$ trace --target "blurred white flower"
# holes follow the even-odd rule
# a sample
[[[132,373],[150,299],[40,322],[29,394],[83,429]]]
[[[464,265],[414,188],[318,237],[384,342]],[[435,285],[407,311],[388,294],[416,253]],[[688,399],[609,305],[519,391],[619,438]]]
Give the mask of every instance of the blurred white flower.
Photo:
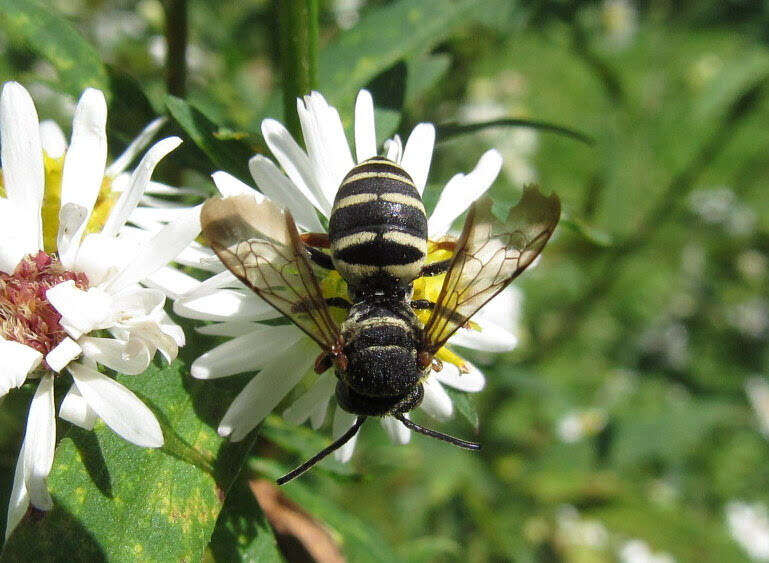
[[[360,19],[360,10],[365,4],[365,0],[333,0],[332,7],[332,11],[335,21],[340,28],[345,30],[354,27]]]
[[[749,235],[754,231],[757,220],[757,215],[751,208],[739,201],[735,193],[728,187],[715,188],[695,190],[688,195],[688,202],[690,209],[708,223],[722,225],[727,233],[735,237],[744,237]]]
[[[49,126],[40,126],[32,98],[19,83],[5,83],[0,98],[0,141],[2,148],[2,196],[0,200],[0,347],[4,361],[0,371],[0,397],[30,379],[40,380],[29,413],[24,441],[17,465],[8,516],[7,535],[15,528],[31,503],[42,511],[53,507],[46,485],[55,447],[54,379],[66,370],[74,381],[58,412],[61,418],[90,430],[98,417],[124,439],[143,447],[161,447],[164,435],[154,415],[132,392],[98,370],[99,364],[124,374],[143,373],[158,349],[170,362],[184,342],[183,332],[163,311],[164,293],[140,286],[139,282],[165,265],[199,233],[197,210],[187,210],[187,217],[152,234],[124,226],[146,188],[156,163],[182,142],[176,137],[157,142],[145,155],[120,198],[105,212],[98,230],[90,220],[98,219],[97,204],[105,179],[106,156],[106,102],[100,90],[86,89],[75,110],[71,145],[67,148]],[[55,210],[44,204],[44,197],[55,202]]]
[[[769,328],[769,303],[764,299],[756,297],[728,307],[726,311],[726,319],[729,324],[743,334],[752,338],[758,338],[765,337]]]
[[[633,539],[624,543],[619,550],[618,556],[621,563],[675,563],[675,558],[671,555],[665,552],[653,553],[651,549],[645,541],[638,539]]]
[[[769,439],[769,383],[763,378],[759,376],[755,376],[748,379],[745,384],[745,390],[749,401],[759,423],[761,433]]]
[[[769,514],[765,505],[759,503],[751,504],[740,501],[732,501],[726,505],[725,510],[728,528],[733,538],[753,560],[769,561]]]
[[[597,434],[604,429],[608,420],[608,416],[604,409],[596,408],[592,408],[585,410],[572,412],[561,418],[557,425],[557,435],[563,442],[570,443],[574,443],[581,440],[586,437],[593,436]]]
[[[623,47],[629,44],[637,32],[638,24],[638,17],[637,10],[630,0],[604,0],[602,8],[601,17],[608,41],[615,47]]]
[[[556,515],[557,530],[556,528],[557,541],[562,544],[574,546],[582,546],[594,549],[603,549],[608,546],[610,535],[605,526],[600,521],[582,518],[577,509],[569,504],[559,508]]]
[[[175,302],[174,311],[181,316],[217,322],[197,329],[201,332],[233,338],[196,359],[190,371],[195,378],[211,379],[260,370],[233,402],[221,421],[219,433],[239,441],[268,415],[305,376],[312,373],[312,363],[320,348],[295,326],[270,326],[258,323],[281,315],[238,281],[208,249],[199,248],[203,266],[217,273],[191,293]],[[258,199],[269,198],[292,213],[301,231],[324,232],[317,211],[328,218],[336,192],[344,176],[358,163],[377,155],[373,99],[366,90],[360,92],[356,102],[354,132],[356,157],[354,161],[338,112],[316,91],[297,103],[307,151],[302,150],[282,124],[269,118],[261,124],[265,140],[283,170],[265,156],[257,155],[248,163],[260,193],[224,172],[214,173],[214,180],[222,196],[251,194]],[[429,220],[430,239],[438,240],[467,208],[490,187],[502,165],[500,154],[492,150],[485,153],[472,173],[455,175],[445,187]],[[432,373],[423,383],[425,394],[421,409],[440,420],[452,416],[454,408],[444,385],[475,393],[485,387],[484,375],[473,365],[444,347],[435,357],[443,361],[443,370]],[[500,321],[500,313],[515,311],[518,298],[513,289],[500,294],[473,319],[481,330],[460,330],[449,342],[472,349],[499,352],[513,349],[517,338],[507,330],[508,320]],[[404,145],[398,135],[384,143],[383,152],[391,160],[400,164],[411,176],[420,193],[424,190],[432,157],[435,133],[432,123],[417,124]],[[298,425],[309,419],[315,429],[322,425],[335,390],[336,377],[330,372],[320,375],[304,394],[284,412],[285,419]],[[443,276],[436,276],[415,281],[415,299],[428,294],[437,298]],[[382,424],[396,443],[407,443],[411,432],[392,417],[382,417]],[[356,416],[336,407],[333,420],[333,436],[338,438],[353,425]],[[353,455],[354,439],[334,453],[338,460],[346,461]],[[334,272],[321,283],[332,283]]]

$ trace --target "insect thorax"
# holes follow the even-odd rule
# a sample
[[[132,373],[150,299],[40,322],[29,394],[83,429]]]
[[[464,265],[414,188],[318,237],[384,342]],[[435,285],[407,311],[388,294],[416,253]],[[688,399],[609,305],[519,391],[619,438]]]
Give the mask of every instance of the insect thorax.
[[[400,397],[408,393],[421,380],[422,372],[418,362],[417,350],[421,333],[421,326],[416,316],[407,304],[394,301],[371,302],[365,301],[355,305],[341,328],[348,365],[346,372],[338,374],[341,380],[357,394],[367,397],[378,398]]]
[[[333,261],[336,269],[352,288],[359,288],[367,292],[408,286],[421,272],[427,249],[427,220],[422,200],[409,175],[401,167],[386,159],[377,156],[353,168],[342,182],[336,196],[329,223],[329,236]]]

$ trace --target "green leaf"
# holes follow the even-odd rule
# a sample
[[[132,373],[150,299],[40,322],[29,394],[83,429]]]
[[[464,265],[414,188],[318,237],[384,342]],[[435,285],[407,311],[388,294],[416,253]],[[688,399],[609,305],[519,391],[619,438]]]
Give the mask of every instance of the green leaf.
[[[107,73],[96,51],[75,29],[70,23],[58,15],[52,8],[34,0],[0,0],[0,26],[12,40],[21,43],[46,60],[56,69],[58,76],[56,88],[77,98],[87,86],[100,89],[110,98],[109,82]]]
[[[214,430],[231,398],[232,386],[198,382],[189,377],[185,364],[178,360],[166,367],[151,366],[144,374],[137,376],[118,376],[118,380],[131,389],[156,413],[163,429],[166,443],[161,450],[141,449],[121,439],[101,422],[92,432],[73,427],[59,443],[49,481],[49,489],[54,499],[54,510],[38,517],[25,519],[7,542],[2,553],[2,561],[49,560],[63,553],[75,554],[83,560],[199,560],[210,539],[226,493],[237,475],[250,445],[249,441],[233,444],[224,441]]]
[[[457,26],[466,22],[468,17],[478,6],[477,0],[403,0],[371,10],[354,28],[341,34],[338,39],[320,52],[318,77],[322,91],[326,93],[332,103],[351,100],[358,90],[373,78],[399,61],[428,50],[450,34]]]
[[[251,176],[248,169],[248,160],[258,151],[241,139],[231,135],[231,129],[216,124],[199,110],[183,100],[173,96],[168,96],[166,100],[167,107],[172,117],[175,121],[203,154],[204,158],[210,165],[203,163],[193,155],[188,163],[205,174],[209,174],[217,170],[224,170],[234,175],[246,183],[252,184]],[[190,147],[185,147],[181,152],[189,151]]]
[[[522,127],[531,129],[559,134],[590,145],[594,144],[594,139],[586,134],[562,125],[538,120],[533,120],[518,118],[504,118],[487,121],[463,124],[464,123],[445,123],[437,126],[437,136],[440,141],[445,141],[454,137],[471,133],[494,127]]]
[[[563,216],[560,221],[560,224],[572,230],[592,244],[599,247],[608,247],[612,245],[614,241],[612,236],[604,231],[593,227],[589,225],[582,220],[578,218]]]
[[[234,484],[227,498],[225,507],[216,525],[209,547],[216,561],[255,561],[262,562],[283,561],[274,535],[254,495],[245,479],[241,477]]]
[[[468,393],[454,389],[447,386],[444,388],[451,398],[453,405],[466,421],[477,431],[479,428],[479,415]]]

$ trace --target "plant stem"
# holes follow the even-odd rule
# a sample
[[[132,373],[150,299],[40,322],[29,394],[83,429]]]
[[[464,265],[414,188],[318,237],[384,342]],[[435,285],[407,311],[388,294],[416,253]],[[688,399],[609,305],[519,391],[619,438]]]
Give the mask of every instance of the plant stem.
[[[186,85],[187,73],[186,56],[188,37],[188,27],[187,0],[165,0],[164,4],[165,20],[165,35],[167,48],[166,61],[166,81],[167,93],[182,98],[186,96]]]
[[[275,0],[278,15],[284,109],[284,120],[289,130],[296,139],[300,136],[301,129],[296,109],[296,99],[316,88],[317,72],[318,30],[319,9],[318,0]]]

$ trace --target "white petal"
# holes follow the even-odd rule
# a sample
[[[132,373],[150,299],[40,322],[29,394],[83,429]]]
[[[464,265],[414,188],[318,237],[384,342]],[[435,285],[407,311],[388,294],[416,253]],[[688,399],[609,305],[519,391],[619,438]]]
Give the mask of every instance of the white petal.
[[[167,121],[167,117],[159,117],[149,123],[129,145],[126,149],[105,171],[105,175],[111,177],[115,177],[124,171],[138,154],[147,146],[162,127]]]
[[[62,172],[60,226],[57,241],[60,258],[65,267],[70,267],[74,262],[80,240],[92,211],[103,181],[107,154],[106,124],[107,110],[106,102],[102,92],[89,87],[82,95],[75,110],[71,144],[66,153]],[[77,222],[72,217],[78,217]]]
[[[142,244],[133,260],[118,276],[108,283],[109,289],[114,292],[118,291],[142,280],[170,262],[197,237],[201,230],[200,219],[200,206],[186,210],[182,218],[167,225],[150,239]]]
[[[91,286],[101,285],[104,281],[114,276],[128,264],[137,251],[139,243],[130,236],[121,236],[116,238],[102,235],[102,233],[88,233],[83,239],[77,254],[76,263],[73,269],[85,273]]]
[[[354,127],[355,127],[355,141],[357,162],[360,163],[377,155],[377,150],[375,123],[373,98],[367,90],[360,90],[356,99]]]
[[[318,409],[319,405],[323,405],[324,413],[328,403],[334,392],[336,384],[336,378],[330,369],[318,377],[311,387],[290,406],[283,413],[283,418],[290,423],[298,425],[304,423]]]
[[[114,297],[113,306],[113,311],[118,319],[124,323],[133,320],[146,320],[149,316],[153,321],[157,319],[157,315],[161,312],[165,302],[165,296],[162,291],[146,288],[136,285],[134,285]]]
[[[151,274],[142,281],[144,285],[161,290],[166,296],[172,299],[178,299],[199,286],[198,280],[172,267],[162,267],[162,268]]]
[[[264,197],[252,187],[226,172],[222,171],[218,171],[211,174],[217,188],[222,197],[234,197],[240,195],[250,195],[256,198],[257,204],[264,200]]]
[[[327,201],[333,202],[337,190],[343,178],[352,168],[354,164],[347,141],[342,123],[337,110],[329,105],[320,93],[314,91],[301,100],[297,100],[297,109],[301,124],[306,147],[317,179]]]
[[[135,394],[116,381],[84,365],[73,363],[68,368],[80,393],[97,415],[117,434],[126,440],[140,447],[155,448],[161,447],[164,443],[162,430],[154,415]]]
[[[60,418],[86,430],[92,430],[95,423],[98,418],[96,414],[90,407],[79,391],[74,382],[61,404],[59,414]]]
[[[396,134],[392,139],[385,141],[384,145],[385,157],[394,162],[400,162],[403,151],[402,143],[399,135]]]
[[[413,130],[406,143],[401,161],[401,166],[408,172],[421,196],[424,191],[427,180],[434,149],[435,137],[435,127],[430,123],[420,123]]]
[[[442,371],[437,372],[433,371],[430,378],[434,377],[440,382],[465,392],[478,392],[484,388],[485,384],[485,376],[472,363],[465,361],[470,373],[461,373],[456,365],[444,362]]]
[[[446,233],[455,219],[467,210],[471,204],[487,191],[498,175],[502,165],[502,156],[494,149],[485,152],[474,169],[469,175],[457,174],[449,181],[442,192],[428,223],[428,230],[431,239],[435,240]]]
[[[273,410],[286,395],[302,378],[313,363],[318,351],[317,345],[308,338],[301,338],[283,354],[274,359],[251,380],[234,400],[221,421],[218,431],[221,436],[230,436],[232,441],[240,441]]]
[[[62,316],[61,324],[75,340],[82,335],[98,328],[107,328],[112,325],[112,298],[99,288],[90,288],[86,291],[77,288],[73,281],[65,281],[47,290],[46,295],[47,299]]]
[[[67,147],[67,142],[63,132],[57,123],[51,120],[45,120],[40,123],[40,135],[42,147],[46,154],[51,158],[58,159],[64,155]]]
[[[310,415],[310,421],[312,429],[318,430],[323,424],[326,418],[329,406],[330,398],[329,396],[329,400],[325,402],[320,402],[316,404],[312,411]]]
[[[23,443],[17,461],[8,509],[5,536],[7,540],[25,515],[29,507],[30,502],[24,475],[24,468],[25,448]]]
[[[146,193],[156,195],[169,195],[173,196],[182,195],[188,195],[207,196],[209,191],[194,187],[180,187],[172,186],[156,181],[150,181]],[[113,180],[113,192],[115,189]]]
[[[410,442],[411,432],[403,423],[391,416],[384,416],[380,418],[380,423],[387,433],[390,438],[395,444],[404,445]],[[404,417],[410,418],[407,412]]]
[[[521,290],[514,286],[508,286],[481,309],[476,316],[476,320],[480,323],[484,323],[490,320],[504,330],[513,334],[517,333],[520,329],[521,315],[523,296]]]
[[[47,375],[41,378],[31,404],[27,422],[27,426],[24,441],[24,475],[31,504],[41,510],[49,510],[54,506],[47,488],[47,479],[52,466],[56,437],[53,376]]]
[[[281,355],[285,354],[287,349],[298,341],[304,335],[299,329],[292,325],[274,326],[262,325],[251,332],[224,343],[203,354],[193,362],[190,373],[194,377],[200,379],[213,379],[261,369]]]
[[[42,359],[42,354],[33,348],[17,342],[8,340],[3,340],[0,336],[0,358],[2,358],[2,367],[0,367],[0,397],[3,397],[10,389],[19,387],[25,382],[27,375],[35,369],[40,363]]]
[[[481,323],[479,318],[478,323],[481,330],[469,329],[461,328],[453,335],[449,341],[452,345],[456,345],[477,350],[498,353],[506,352],[512,350],[516,347],[518,341],[517,337],[493,322],[485,320]]]
[[[357,415],[345,411],[337,405],[332,425],[332,438],[336,440],[352,427],[356,420]],[[334,457],[339,461],[343,463],[348,462],[353,455],[357,438],[357,433],[349,441],[334,452]]]
[[[282,315],[265,302],[253,294],[234,290],[220,290],[215,293],[198,298],[177,300],[174,304],[173,309],[176,314],[187,318],[199,320],[222,321],[244,320],[253,321],[265,320],[279,317]]]
[[[183,141],[178,137],[169,137],[158,142],[148,150],[131,176],[129,187],[123,192],[113,208],[101,232],[105,236],[115,236],[123,226],[131,214],[137,207],[147,187],[152,174],[158,163],[168,154],[180,145]]]
[[[255,182],[266,196],[276,203],[285,207],[290,211],[300,228],[313,232],[322,232],[323,228],[316,214],[316,208],[328,216],[330,209],[314,205],[301,190],[283,174],[271,160],[261,155],[257,155],[249,160],[249,168]]]
[[[181,326],[177,325],[165,311],[163,311],[160,323],[161,331],[173,339],[178,347],[181,347],[185,345],[186,341],[185,333]]]
[[[38,249],[38,245],[34,235],[29,229],[29,221],[26,217],[25,211],[16,203],[6,198],[0,198],[0,239],[2,243],[0,247],[0,271],[11,275],[19,263],[25,256],[35,253]]]
[[[82,352],[80,345],[69,337],[66,337],[46,355],[46,362],[51,369],[56,372],[61,372],[70,362],[78,357]]]
[[[23,218],[23,222],[20,226],[28,246],[27,254],[42,248],[42,227],[40,211],[42,204],[44,185],[44,175],[43,154],[37,113],[33,101],[24,87],[15,82],[8,82],[4,85],[0,99],[0,140],[4,189],[9,200],[16,204]]]
[[[237,337],[250,333],[258,329],[260,325],[252,322],[244,321],[231,321],[200,326],[195,329],[200,334],[216,336]]]
[[[269,148],[288,176],[309,202],[328,216],[331,209],[331,203],[326,196],[319,183],[309,157],[302,150],[283,125],[273,119],[267,119],[262,122],[262,134]]]
[[[79,341],[85,356],[111,369],[123,374],[130,375],[140,374],[146,370],[151,360],[149,351],[142,341],[135,339],[125,342],[110,338],[101,338],[84,336]]]
[[[180,297],[183,300],[191,300],[216,293],[218,290],[226,288],[231,289],[246,290],[245,285],[232,274],[229,270],[225,270],[214,275],[201,282],[197,282],[195,287]]]
[[[424,398],[420,406],[428,414],[439,420],[445,420],[451,417],[453,413],[453,405],[450,397],[435,377],[429,377],[423,382],[424,392]]]

